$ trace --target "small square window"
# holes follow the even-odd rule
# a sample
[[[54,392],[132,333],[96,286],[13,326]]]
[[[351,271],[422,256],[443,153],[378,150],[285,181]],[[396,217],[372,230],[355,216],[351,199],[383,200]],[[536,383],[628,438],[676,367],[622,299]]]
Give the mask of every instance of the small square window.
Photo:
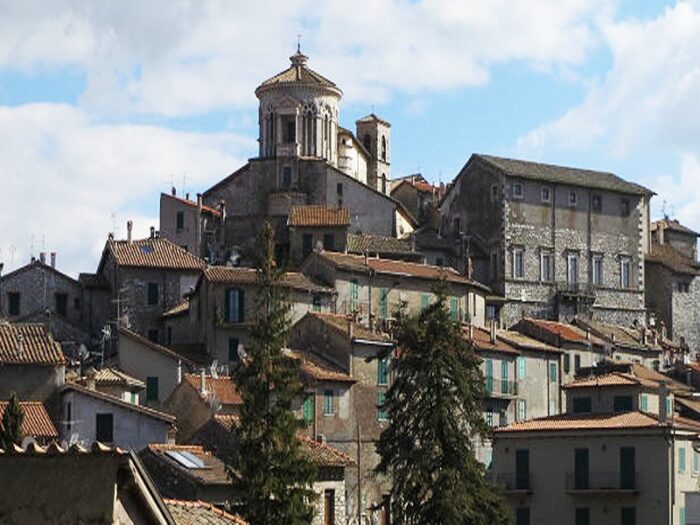
[[[541,193],[541,198],[542,202],[546,203],[550,203],[551,201],[551,189],[548,187],[543,187]]]
[[[522,184],[516,182],[513,186],[513,198],[516,199],[522,199],[523,197],[523,188]]]

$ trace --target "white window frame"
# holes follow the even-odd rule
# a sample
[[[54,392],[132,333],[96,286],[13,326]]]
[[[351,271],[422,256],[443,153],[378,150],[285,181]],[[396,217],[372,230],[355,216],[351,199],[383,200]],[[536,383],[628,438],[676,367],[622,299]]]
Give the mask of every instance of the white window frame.
[[[552,201],[552,191],[551,187],[547,186],[543,186],[541,189],[541,201],[544,203],[551,203]],[[547,194],[546,198],[545,196],[545,191]]]
[[[627,256],[620,256],[620,287],[623,289],[631,289],[632,287],[631,262],[631,258]]]
[[[567,279],[566,281],[569,286],[576,286],[579,282],[579,254],[574,252],[570,252],[566,254],[567,264]],[[575,261],[575,273],[573,281],[572,280],[572,261]]]
[[[549,283],[554,282],[554,254],[552,250],[547,249],[543,249],[540,253],[540,281]],[[545,259],[548,258],[550,262],[549,265],[549,269],[550,273],[549,278],[545,278]]]
[[[521,200],[523,199],[524,191],[523,184],[518,182],[514,183],[513,184],[512,191],[513,199],[517,200]]]
[[[593,254],[591,257],[591,284],[598,287],[602,287],[603,285],[604,272],[603,261],[604,258],[602,254]],[[596,271],[597,266],[595,265],[598,261],[600,264],[600,272]]]
[[[518,246],[512,248],[512,279],[523,280],[525,276],[525,262],[524,255],[525,249],[522,247]],[[518,255],[520,258],[520,272],[518,272],[518,264],[517,266]]]

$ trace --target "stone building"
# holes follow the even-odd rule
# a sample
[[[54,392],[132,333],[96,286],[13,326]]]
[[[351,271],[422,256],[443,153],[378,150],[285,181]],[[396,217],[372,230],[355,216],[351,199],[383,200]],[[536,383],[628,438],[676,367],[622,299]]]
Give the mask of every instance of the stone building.
[[[377,359],[378,353],[394,346],[388,337],[374,332],[342,315],[309,313],[294,326],[288,344],[290,348],[301,349],[314,366],[324,369],[315,371],[316,383],[307,381],[308,391],[302,410],[307,420],[312,422],[308,431],[313,433],[315,438],[324,441],[357,461],[357,465],[346,467],[347,515],[355,517],[360,512],[369,515],[371,507],[387,502],[390,488],[388,481],[376,475],[373,471],[379,460],[375,446],[376,441],[387,424],[387,414],[381,407],[391,379],[391,359]]]
[[[660,331],[686,348],[694,357],[700,350],[700,265],[697,260],[697,242],[698,234],[674,220],[665,218],[652,224],[652,242],[651,251],[646,258],[647,285],[645,297],[648,310],[654,316]]]
[[[297,51],[289,68],[262,83],[255,92],[259,100],[259,155],[245,165],[204,192],[204,204],[216,208],[224,204],[226,210],[224,238],[228,253],[224,257],[249,262],[257,231],[266,219],[276,227],[277,258],[285,261],[289,254],[290,242],[287,221],[292,206],[316,205],[348,209],[351,231],[386,236],[400,236],[410,233],[415,226],[415,220],[403,206],[389,196],[391,142],[389,124],[374,115],[358,120],[355,134],[338,126],[341,91],[334,83],[308,68],[306,56]]]
[[[297,267],[315,250],[322,249],[332,251],[345,251],[348,234],[347,230],[350,225],[350,217],[347,208],[330,207],[317,205],[291,206],[287,223],[289,228],[290,262],[291,267]]]
[[[645,321],[644,290],[644,256],[649,250],[649,203],[652,191],[608,173],[474,154],[457,176],[440,205],[443,234],[451,237],[461,266],[473,271],[475,279],[489,285],[496,294],[504,297],[503,320],[507,328],[524,316],[571,321],[575,315],[587,315],[624,325]]]
[[[213,262],[221,258],[225,248],[224,241],[225,232],[223,226],[225,218],[225,206],[221,203],[216,207],[204,206],[201,194],[197,196],[197,201],[189,201],[189,193],[182,197],[177,196],[174,186],[169,194],[161,193],[160,200],[160,225],[159,229],[160,237],[167,239],[195,255]]]
[[[99,288],[90,300],[92,307],[88,325],[100,330],[108,324],[115,328],[117,324],[144,335],[156,343],[164,340],[162,321],[163,313],[182,303],[184,295],[193,289],[201,273],[206,266],[206,262],[167,239],[159,238],[153,229],[149,238],[136,240],[131,239],[131,221],[128,225],[128,236],[126,240],[114,240],[111,236],[106,243],[95,275],[90,280],[106,283],[110,292],[106,297]],[[107,301],[106,305],[98,301]],[[98,332],[92,335],[100,336]]]
[[[438,186],[429,183],[422,178],[410,177],[404,178],[396,185],[392,185],[391,192],[392,197],[403,204],[406,208],[416,219],[420,225],[426,224],[431,216],[436,212],[437,206],[445,191],[444,185]]]
[[[50,264],[46,262],[46,257],[43,252],[38,259],[0,278],[0,316],[14,322],[28,322],[44,324],[58,342],[73,342],[78,344],[86,342],[87,337],[82,329],[83,321],[83,295],[81,283],[56,269],[56,253],[50,253]]]

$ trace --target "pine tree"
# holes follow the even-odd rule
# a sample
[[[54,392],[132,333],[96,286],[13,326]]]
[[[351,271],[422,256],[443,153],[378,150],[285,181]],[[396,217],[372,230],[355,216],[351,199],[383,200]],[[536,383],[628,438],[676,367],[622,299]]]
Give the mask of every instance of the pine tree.
[[[416,525],[488,525],[508,523],[509,518],[497,489],[485,481],[485,468],[475,457],[473,439],[486,437],[487,428],[482,416],[482,401],[484,394],[484,379],[475,353],[461,336],[459,323],[451,320],[446,305],[445,286],[442,282],[435,290],[438,300],[415,317],[399,311],[396,334],[397,355],[393,382],[386,395],[385,406],[391,424],[381,433],[377,447],[380,459],[376,472],[392,475],[391,512],[397,523]],[[389,356],[387,350],[380,358]]]
[[[19,402],[17,395],[13,392],[10,397],[8,404],[3,414],[2,420],[0,423],[0,449],[8,450],[14,444],[20,445],[24,437],[22,426],[25,415],[23,410]]]
[[[305,424],[293,411],[293,405],[303,394],[298,361],[282,352],[290,332],[290,306],[281,284],[283,273],[274,263],[274,234],[271,226],[266,224],[260,237],[257,274],[258,293],[254,324],[251,330],[251,342],[241,365],[234,370],[233,377],[243,401],[239,423],[232,428],[234,451],[228,465],[234,488],[234,500],[239,505],[238,512],[251,523],[258,525],[276,524],[303,525],[312,521],[314,492],[310,489],[316,474],[315,468],[303,453],[297,434],[302,430]]]

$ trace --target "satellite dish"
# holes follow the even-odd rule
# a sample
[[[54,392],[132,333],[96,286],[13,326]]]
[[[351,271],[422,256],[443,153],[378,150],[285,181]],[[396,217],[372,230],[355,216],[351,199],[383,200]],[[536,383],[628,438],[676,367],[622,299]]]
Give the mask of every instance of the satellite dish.
[[[240,342],[237,349],[238,356],[241,361],[243,361],[247,356],[244,345]]]

